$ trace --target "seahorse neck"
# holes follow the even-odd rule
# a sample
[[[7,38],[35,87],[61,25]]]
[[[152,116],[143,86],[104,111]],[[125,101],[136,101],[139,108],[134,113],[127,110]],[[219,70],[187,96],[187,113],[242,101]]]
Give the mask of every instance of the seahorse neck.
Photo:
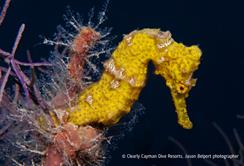
[[[156,65],[159,60],[163,54],[163,49],[169,45],[172,41],[170,33],[168,32],[161,33],[159,29],[145,29],[140,31],[135,31],[125,36],[124,38],[117,48],[113,53],[111,58],[104,64],[105,70],[115,77],[116,79],[120,80],[124,80],[132,85],[137,87],[144,86],[146,78],[148,61],[152,60]]]

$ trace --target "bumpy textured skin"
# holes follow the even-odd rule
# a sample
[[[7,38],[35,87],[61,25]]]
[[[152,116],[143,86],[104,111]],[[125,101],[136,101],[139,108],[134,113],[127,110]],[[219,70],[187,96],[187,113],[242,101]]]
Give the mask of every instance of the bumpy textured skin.
[[[174,42],[168,32],[163,32],[158,29],[142,29],[144,30],[135,31],[125,36],[122,41],[113,53],[111,58],[104,63],[105,70],[99,81],[93,84],[82,92],[80,95],[78,104],[69,111],[69,116],[68,121],[77,125],[84,125],[96,123],[106,125],[112,125],[118,122],[123,115],[129,113],[134,102],[138,99],[140,92],[145,85],[148,61],[152,60],[156,68],[155,73],[160,75],[165,78],[167,86],[170,88],[173,99],[178,117],[178,123],[183,127],[187,129],[192,128],[192,124],[187,114],[185,99],[187,97],[191,87],[195,85],[195,79],[192,79],[192,75],[199,65],[201,53],[200,49],[196,46],[187,47],[180,43]]]

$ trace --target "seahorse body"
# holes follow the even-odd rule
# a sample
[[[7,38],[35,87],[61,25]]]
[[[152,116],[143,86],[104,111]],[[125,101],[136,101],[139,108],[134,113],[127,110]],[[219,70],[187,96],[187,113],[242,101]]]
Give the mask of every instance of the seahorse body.
[[[118,122],[123,115],[129,113],[134,102],[138,99],[140,92],[145,85],[148,61],[152,60],[156,68],[155,73],[160,75],[166,79],[167,86],[171,89],[171,93],[174,101],[178,118],[178,123],[187,129],[192,128],[192,124],[187,114],[185,100],[191,87],[194,86],[195,82],[192,78],[192,74],[197,68],[200,62],[201,50],[196,46],[187,47],[180,43],[174,42],[169,32],[163,32],[158,29],[142,29],[144,30],[135,31],[124,37],[124,38],[117,48],[113,53],[111,58],[104,63],[105,70],[102,75],[99,81],[91,85],[80,94],[78,104],[69,111],[69,116],[68,121],[77,125],[84,125],[96,123],[107,125],[112,125]]]

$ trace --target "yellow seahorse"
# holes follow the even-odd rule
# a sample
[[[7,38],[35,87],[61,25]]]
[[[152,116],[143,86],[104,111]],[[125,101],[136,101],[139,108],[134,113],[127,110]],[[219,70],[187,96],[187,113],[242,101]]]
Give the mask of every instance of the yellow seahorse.
[[[197,69],[200,62],[201,50],[196,46],[187,47],[184,45],[173,40],[169,31],[163,32],[158,29],[144,29],[142,30],[134,31],[128,35],[126,35],[115,51],[113,53],[111,58],[104,63],[105,70],[102,75],[99,81],[91,85],[81,93],[78,100],[78,104],[69,110],[69,114],[68,121],[77,125],[84,125],[96,123],[106,125],[112,125],[118,122],[123,115],[129,113],[134,102],[138,99],[140,92],[145,85],[147,73],[147,65],[151,59],[156,68],[155,73],[160,75],[165,78],[167,86],[170,88],[178,117],[178,123],[184,128],[188,129],[192,128],[192,124],[188,116],[186,106],[185,100],[192,86],[195,86],[195,81],[192,77],[193,72]]]

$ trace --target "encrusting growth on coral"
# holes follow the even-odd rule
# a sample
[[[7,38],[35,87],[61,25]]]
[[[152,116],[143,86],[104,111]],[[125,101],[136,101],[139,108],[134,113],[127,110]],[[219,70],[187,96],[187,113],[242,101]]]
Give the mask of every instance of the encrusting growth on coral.
[[[77,125],[84,125],[97,123],[105,125],[112,125],[118,122],[122,116],[130,112],[133,103],[138,99],[140,92],[145,85],[147,70],[147,64],[151,59],[156,68],[155,73],[165,78],[167,86],[170,88],[178,117],[178,123],[183,127],[187,129],[193,128],[187,113],[185,99],[187,97],[191,87],[195,85],[195,81],[192,77],[193,72],[197,69],[200,62],[201,53],[200,49],[196,46],[187,47],[172,40],[170,32],[163,32],[158,29],[142,29],[144,30],[135,31],[126,36],[113,53],[111,58],[104,63],[105,70],[99,81],[91,85],[80,94],[78,104],[69,110],[69,116],[68,121]]]
[[[101,36],[99,32],[97,32],[93,29],[89,27],[83,27],[74,39],[71,48],[71,58],[68,65],[69,75],[70,73],[71,78],[75,80],[76,81],[80,81],[80,78],[82,78],[84,70],[85,58],[87,55],[90,48],[95,44],[97,40],[99,40]]]
[[[90,154],[97,154],[95,153],[99,147],[101,142],[103,141],[103,135],[101,131],[90,126],[80,127],[78,127],[75,125],[68,123],[63,126],[63,130],[55,135],[54,137],[53,144],[48,147],[46,153],[44,161],[44,165],[47,166],[60,166],[60,165],[65,163],[65,162],[64,158],[67,157],[72,160],[76,159],[77,155],[77,152],[83,152],[83,154],[88,154],[90,153],[85,151],[96,151]],[[97,156],[93,155],[95,156],[87,156],[87,158],[90,157],[94,158],[94,160],[99,160],[97,159],[101,156]]]

